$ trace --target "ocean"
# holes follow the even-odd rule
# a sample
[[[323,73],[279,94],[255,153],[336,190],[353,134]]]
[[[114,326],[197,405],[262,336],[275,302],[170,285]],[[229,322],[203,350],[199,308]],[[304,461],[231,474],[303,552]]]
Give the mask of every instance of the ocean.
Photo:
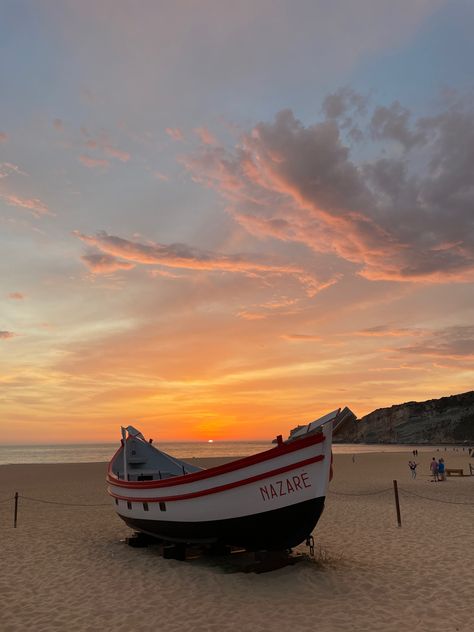
[[[67,463],[108,462],[119,446],[117,443],[92,443],[88,444],[40,445],[0,445],[0,465],[10,464],[53,463]],[[269,441],[240,441],[236,442],[214,441],[213,443],[203,442],[169,442],[157,443],[156,447],[173,456],[180,459],[215,457],[237,457],[251,455],[273,447]],[[423,451],[433,450],[433,446],[383,445],[344,444],[335,444],[332,451],[336,454],[357,454],[371,452],[406,452],[410,455],[414,446]]]

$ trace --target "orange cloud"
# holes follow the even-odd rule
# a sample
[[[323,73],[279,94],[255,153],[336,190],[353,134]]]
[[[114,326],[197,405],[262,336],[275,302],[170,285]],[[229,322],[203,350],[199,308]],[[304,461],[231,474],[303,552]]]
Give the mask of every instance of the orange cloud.
[[[267,318],[268,317],[266,314],[259,312],[242,311],[238,313],[238,317],[243,319],[246,320],[263,320]]]
[[[322,337],[317,335],[307,334],[285,334],[281,336],[283,339],[291,341],[305,342],[306,341],[321,341]]]
[[[98,254],[90,254],[81,256],[81,259],[94,274],[107,274],[119,270],[129,270],[134,268],[135,264],[122,260],[107,254],[102,253]]]
[[[390,327],[381,325],[354,332],[347,334],[349,337],[354,335],[364,337],[394,337],[417,336],[423,335],[423,332],[420,330],[404,328],[390,328]]]
[[[4,142],[6,141],[8,137],[6,133],[2,132],[0,132],[0,143]]]
[[[13,292],[8,295],[10,299],[15,300],[23,300],[25,297],[25,295],[19,292]]]
[[[57,131],[62,132],[64,131],[64,127],[62,119],[56,118],[53,120],[53,126]]]

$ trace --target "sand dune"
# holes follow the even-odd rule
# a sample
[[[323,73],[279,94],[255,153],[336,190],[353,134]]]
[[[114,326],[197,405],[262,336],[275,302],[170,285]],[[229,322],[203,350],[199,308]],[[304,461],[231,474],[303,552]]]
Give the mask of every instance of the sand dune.
[[[0,501],[17,490],[21,495],[58,502],[98,504],[91,508],[46,504],[21,498],[17,529],[13,529],[12,501],[0,503],[0,523],[2,536],[1,617],[3,632],[31,630],[143,632],[155,629],[165,632],[238,631],[247,632],[316,630],[323,632],[344,630],[400,632],[400,628],[421,631],[467,632],[474,629],[474,477],[450,478],[445,483],[431,483],[427,473],[431,452],[421,453],[418,479],[411,480],[407,464],[412,453],[367,454],[335,456],[335,475],[323,515],[315,531],[316,558],[266,574],[238,573],[224,559],[198,558],[184,562],[162,559],[156,546],[137,550],[123,543],[130,531],[116,516],[105,490],[105,464],[0,466]],[[468,453],[448,451],[444,455],[448,466],[468,468]],[[397,527],[391,480],[399,481],[403,528]]]

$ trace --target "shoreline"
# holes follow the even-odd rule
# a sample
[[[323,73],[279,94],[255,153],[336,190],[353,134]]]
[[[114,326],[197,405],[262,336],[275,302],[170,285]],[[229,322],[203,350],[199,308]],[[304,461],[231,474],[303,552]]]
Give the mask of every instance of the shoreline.
[[[333,453],[338,455],[347,454],[371,454],[378,453],[391,454],[395,453],[411,455],[412,451],[416,449],[421,453],[442,451],[459,454],[464,453],[468,455],[469,446],[465,445],[419,444],[366,444],[356,443],[352,444],[344,443],[333,443]],[[66,464],[102,463],[107,464],[118,446],[114,444],[110,452],[101,459],[91,458],[91,460],[66,460],[56,461],[51,455],[51,446],[48,446],[48,458],[43,461],[37,459],[28,461],[22,459],[26,457],[9,457],[13,460],[8,461],[8,446],[0,446],[0,467],[7,465],[37,465]],[[232,454],[189,456],[182,456],[177,452],[171,452],[175,457],[191,463],[195,463],[203,459],[211,463],[225,458],[225,462],[236,460],[255,453],[261,450],[255,452],[247,452],[240,454]],[[262,449],[272,449],[272,444],[266,444]],[[60,445],[58,452],[65,447]],[[68,447],[76,447],[76,444],[72,444]],[[73,452],[72,458],[77,457]],[[30,448],[39,446],[27,446]]]

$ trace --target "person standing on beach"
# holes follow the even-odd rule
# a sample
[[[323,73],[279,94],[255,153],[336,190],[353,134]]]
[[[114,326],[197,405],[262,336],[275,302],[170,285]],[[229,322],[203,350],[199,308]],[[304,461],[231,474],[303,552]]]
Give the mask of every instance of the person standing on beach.
[[[411,471],[412,479],[415,479],[416,477],[416,469],[418,465],[415,461],[409,461],[409,467]]]
[[[438,463],[435,458],[436,457],[433,457],[430,465],[430,469],[432,473],[433,477],[432,482],[438,482],[439,478],[439,471],[438,467],[439,467]]]
[[[439,459],[438,467],[439,479],[440,481],[444,481],[446,480],[445,475],[445,466],[444,459],[442,458]]]

